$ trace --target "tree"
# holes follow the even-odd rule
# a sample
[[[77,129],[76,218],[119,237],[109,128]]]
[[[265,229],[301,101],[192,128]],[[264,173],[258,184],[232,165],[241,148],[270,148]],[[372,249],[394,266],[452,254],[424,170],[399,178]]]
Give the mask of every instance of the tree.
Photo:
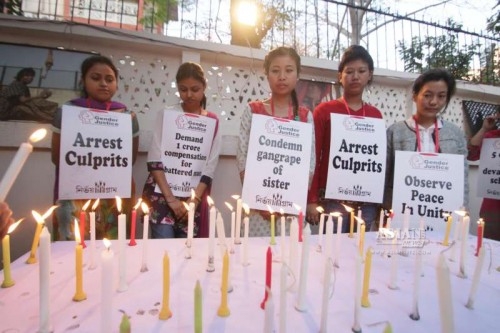
[[[482,54],[480,58],[480,62],[481,68],[478,76],[474,77],[473,81],[485,84],[488,84],[498,86],[500,85],[500,59],[498,56],[498,51],[496,43],[492,43],[491,46],[486,48]]]
[[[497,36],[500,35],[500,0],[497,3],[492,9],[498,8],[496,13],[489,18],[487,22],[487,30],[497,35]]]
[[[172,20],[177,20],[178,2],[177,0],[144,0],[144,15],[141,20],[141,24],[143,24],[147,30],[152,30],[156,27],[160,27],[160,31],[162,23],[167,23]],[[186,5],[184,1],[182,5]]]
[[[455,23],[452,19],[448,19],[447,24],[451,29],[446,31],[442,36],[427,36],[421,40],[419,37],[413,37],[409,46],[403,41],[398,42],[398,50],[404,63],[404,67],[405,71],[420,73],[430,68],[447,68],[456,79],[468,80],[472,79],[474,75],[470,70],[470,65],[473,58],[478,52],[480,44],[476,43],[460,47],[458,36],[453,29],[460,30],[462,25]]]

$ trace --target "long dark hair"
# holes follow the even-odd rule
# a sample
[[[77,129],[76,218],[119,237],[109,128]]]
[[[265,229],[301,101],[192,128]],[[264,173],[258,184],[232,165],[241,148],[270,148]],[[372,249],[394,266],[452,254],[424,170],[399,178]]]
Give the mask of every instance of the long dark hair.
[[[199,64],[192,62],[186,62],[181,64],[177,71],[176,78],[176,82],[178,83],[183,80],[188,78],[192,78],[203,84],[204,87],[206,87],[206,80],[204,72],[202,68]],[[202,100],[200,104],[204,110],[206,108],[207,100],[205,93]]]
[[[444,81],[447,86],[447,94],[446,103],[445,107],[442,112],[444,112],[447,108],[452,96],[453,96],[456,91],[456,81],[450,72],[445,69],[438,68],[428,70],[419,76],[414,82],[412,90],[413,95],[417,95],[426,83],[434,81]]]
[[[86,58],[82,63],[81,66],[81,71],[82,89],[81,93],[82,97],[89,97],[84,84],[85,78],[89,71],[94,65],[98,64],[102,64],[106,65],[111,68],[115,75],[115,79],[118,80],[118,70],[110,58],[100,55],[97,55]]]
[[[287,56],[291,57],[294,61],[296,65],[298,75],[300,73],[301,65],[301,60],[298,54],[294,49],[290,47],[286,47],[282,46],[274,49],[269,52],[265,57],[264,62],[264,66],[265,74],[268,75],[269,73],[270,66],[273,60],[279,57],[283,56]],[[299,106],[297,94],[295,89],[291,93],[293,107],[293,111],[294,119],[298,119],[298,112]]]

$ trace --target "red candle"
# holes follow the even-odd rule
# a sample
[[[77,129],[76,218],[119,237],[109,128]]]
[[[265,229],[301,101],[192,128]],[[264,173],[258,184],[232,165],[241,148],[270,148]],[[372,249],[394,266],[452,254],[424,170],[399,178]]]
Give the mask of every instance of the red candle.
[[[478,256],[480,249],[482,246],[482,242],[484,231],[484,221],[483,219],[479,219],[478,223],[477,232],[477,243],[475,256]]]
[[[302,242],[303,240],[303,221],[304,217],[303,213],[301,209],[299,209],[299,216],[298,214],[299,222],[299,242]]]
[[[262,309],[265,309],[265,305],[268,298],[268,292],[271,288],[271,284],[272,266],[272,254],[271,247],[268,247],[267,253],[266,256],[266,280],[265,284],[266,286],[265,291],[265,295],[264,299],[261,303],[261,305],[260,305]]]
[[[133,209],[131,215],[131,231],[130,240],[128,245],[130,246],[134,246],[137,244],[135,240],[136,228],[136,209]]]

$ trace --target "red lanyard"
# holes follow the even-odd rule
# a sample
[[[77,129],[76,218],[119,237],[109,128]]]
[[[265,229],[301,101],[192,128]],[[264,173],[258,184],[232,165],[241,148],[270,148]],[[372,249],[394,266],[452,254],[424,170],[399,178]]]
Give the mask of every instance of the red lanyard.
[[[288,119],[293,119],[293,111],[292,106],[289,102],[288,109]],[[275,115],[275,111],[274,102],[272,98],[271,97],[270,102],[271,110],[273,118]]]
[[[346,108],[348,115],[351,115],[350,109],[344,97],[342,97],[342,100]],[[362,102],[362,114],[363,112],[362,116],[365,117],[365,104],[366,103]]]
[[[435,125],[434,131],[435,151],[435,153],[439,153],[439,132],[437,118],[435,120],[434,127]],[[416,116],[413,116],[413,120],[415,121],[415,129],[416,133],[417,145],[418,152],[422,152],[421,145],[421,141],[419,127],[418,125]]]
[[[112,103],[109,101],[107,102],[105,102],[106,107],[106,111],[109,111]],[[91,98],[87,98],[87,106],[88,108],[92,108]]]

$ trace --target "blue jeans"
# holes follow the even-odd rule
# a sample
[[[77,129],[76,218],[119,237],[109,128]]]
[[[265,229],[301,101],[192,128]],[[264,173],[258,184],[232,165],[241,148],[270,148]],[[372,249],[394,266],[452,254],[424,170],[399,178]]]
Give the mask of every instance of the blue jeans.
[[[181,230],[173,227],[175,226],[168,224],[154,223],[150,223],[151,234],[151,238],[153,239],[174,238],[186,238],[187,234]]]
[[[339,201],[335,200],[329,200],[327,199],[319,203],[324,209],[326,213],[334,212],[338,212],[342,214],[343,219],[342,228],[342,233],[346,233],[349,232],[349,214],[344,207]],[[371,231],[375,226],[375,221],[377,217],[378,211],[378,205],[373,203],[360,203],[359,207],[361,210],[362,218],[365,223],[366,231]],[[337,232],[337,224],[338,220],[334,217],[334,231]],[[357,207],[351,207],[355,209],[355,217],[356,215]],[[357,222],[354,229],[356,231]],[[325,231],[323,229],[323,234]]]

